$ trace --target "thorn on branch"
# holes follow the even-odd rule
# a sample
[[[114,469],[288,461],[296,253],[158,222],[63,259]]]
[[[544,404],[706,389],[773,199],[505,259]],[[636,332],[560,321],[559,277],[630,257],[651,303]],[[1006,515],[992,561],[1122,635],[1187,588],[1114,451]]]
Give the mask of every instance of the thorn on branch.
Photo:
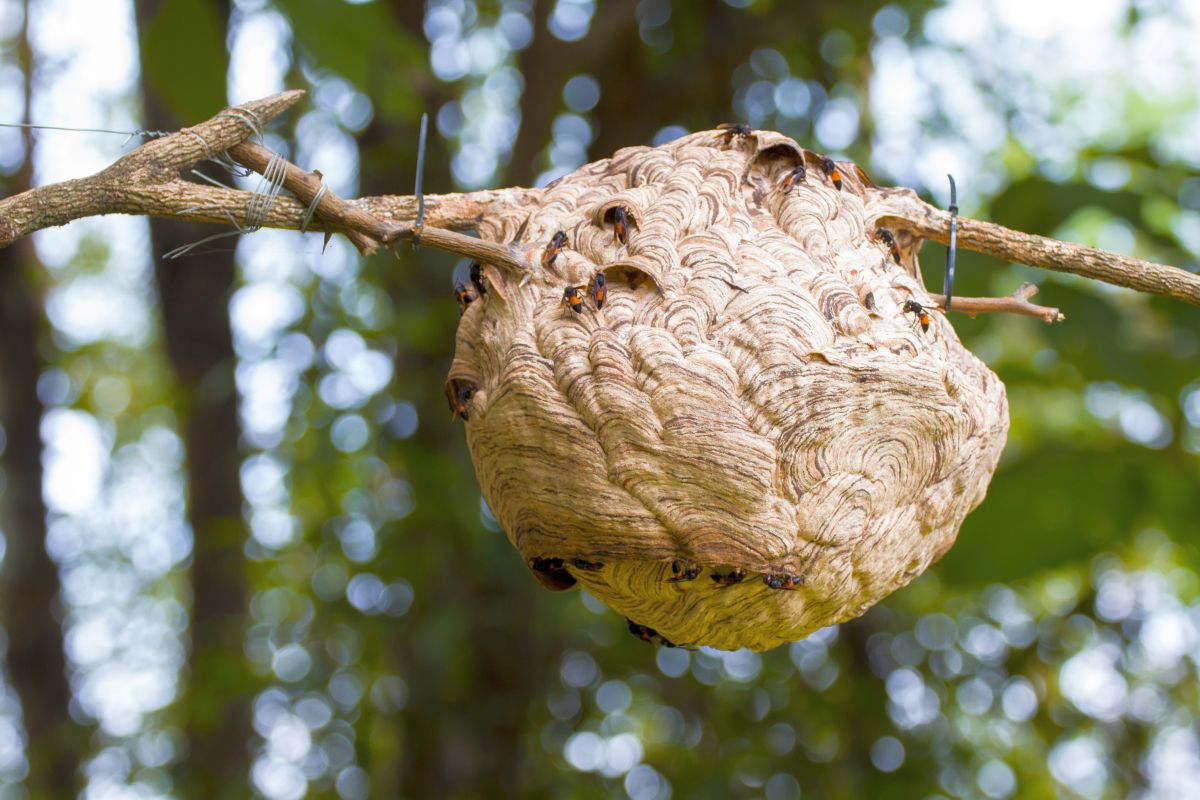
[[[974,317],[981,313],[1011,313],[1036,317],[1048,324],[1064,321],[1065,317],[1059,309],[1037,305],[1029,302],[1029,298],[1037,294],[1039,287],[1031,283],[1025,283],[1008,296],[1000,298],[980,298],[954,297],[952,310]],[[946,296],[934,294],[933,298],[938,304],[939,308],[945,308]]]
[[[363,255],[371,255],[376,252],[379,241],[385,241],[387,226],[375,217],[348,203],[329,189],[319,174],[307,172],[289,161],[284,160],[283,186],[302,203],[309,207],[328,229],[344,233]],[[248,141],[244,141],[230,148],[229,153],[238,162],[258,172],[262,173],[276,154],[262,145]]]

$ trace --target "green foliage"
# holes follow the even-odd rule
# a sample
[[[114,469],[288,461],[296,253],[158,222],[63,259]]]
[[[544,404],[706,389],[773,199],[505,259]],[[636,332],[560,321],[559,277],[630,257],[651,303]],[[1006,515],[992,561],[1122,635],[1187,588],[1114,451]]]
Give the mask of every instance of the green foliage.
[[[299,724],[312,746],[290,762],[312,797],[689,797],[978,797],[1012,777],[1011,797],[1084,795],[1052,769],[1055,749],[1080,741],[1105,767],[1094,797],[1119,797],[1146,786],[1150,747],[1173,723],[1197,714],[1195,661],[1161,645],[1162,630],[1195,613],[1200,546],[1200,427],[1183,405],[1197,388],[1200,318],[1194,308],[959,252],[958,296],[1002,294],[1031,279],[1068,320],[1052,327],[1030,318],[950,316],[959,336],[1006,381],[1012,420],[1011,442],[984,504],[968,518],[952,551],[928,574],[859,620],[767,654],[654,649],[628,635],[623,619],[585,595],[543,592],[481,503],[459,420],[450,419],[442,392],[458,319],[451,292],[453,259],[405,248],[363,260],[336,240],[322,257],[318,234],[245,259],[235,307],[295,300],[296,311],[259,338],[240,330],[238,376],[247,421],[276,388],[287,419],[265,433],[247,424],[242,482],[253,536],[245,545],[255,592],[246,616],[245,660],[271,688],[256,697],[258,763],[272,765]],[[843,147],[883,185],[912,165],[870,159],[881,125],[869,82],[884,46],[913,48],[948,73],[966,45],[934,38],[940,2],[599,3],[586,35],[570,43],[553,39],[545,23],[556,3],[535,2],[533,40],[524,50],[501,49],[497,63],[444,81],[432,72],[420,4],[277,0],[291,28],[289,84],[315,89],[282,135],[312,135],[291,153],[355,137],[359,194],[405,193],[415,170],[414,121],[424,109],[434,118],[425,186],[440,193],[465,182],[462,163],[495,161],[484,182],[501,184],[516,115],[524,121],[514,146],[542,167],[647,142],[664,127],[738,120],[780,129],[821,150],[822,114],[834,99],[857,110],[857,137]],[[1185,108],[1138,100],[1138,121],[1093,141],[1063,137],[1053,170],[1012,124],[973,154],[985,176],[955,175],[975,215],[1014,227],[1189,264],[1197,259],[1181,232],[1197,212],[1179,199],[1194,166],[1165,152],[1153,133],[1184,118]],[[115,453],[154,438],[180,471],[183,457],[161,433],[178,429],[157,326],[77,341],[52,311],[56,337],[45,389],[68,387],[52,401],[94,418]],[[144,73],[176,115],[199,120],[224,103],[224,37],[210,3],[171,0],[144,24]],[[63,560],[147,585],[129,596],[185,634],[186,572],[137,577],[127,539]],[[492,0],[439,6],[443,31],[459,25],[456,45],[519,41],[525,4]],[[911,109],[917,162],[971,147],[971,114],[955,116],[943,86]],[[977,109],[993,109],[1004,124],[1039,112],[1056,124],[1087,89],[1052,87],[1044,69],[1024,65],[1018,88],[1047,87],[1055,105],[1018,104],[1017,78],[989,80]],[[136,766],[112,781],[162,786],[147,740],[178,737],[167,711],[124,737],[103,733],[104,746]],[[94,279],[122,285],[108,248],[86,240],[71,264],[55,273],[51,300]],[[194,664],[185,705],[199,710],[260,685],[228,686],[228,662]],[[1075,689],[1067,665],[1113,656],[1102,692],[1127,704],[1116,717],[1091,707]],[[584,72],[601,87],[595,109],[568,112],[562,86]],[[926,284],[939,287],[944,248],[924,248]],[[338,381],[391,374],[387,384],[344,393]],[[1109,184],[1091,178],[1119,160],[1129,177]],[[346,98],[369,104],[370,114],[344,122]],[[143,280],[127,290],[152,312],[156,301]],[[787,90],[809,98],[784,114]],[[85,602],[69,599],[70,615],[85,616]]]
[[[228,61],[220,15],[212,3],[201,0],[170,0],[157,4],[152,14],[139,28],[143,58],[141,70],[174,117],[193,123],[207,118],[226,105],[226,68]]]
[[[291,23],[296,44],[318,70],[330,70],[368,94],[381,112],[391,115],[419,116],[420,101],[415,90],[419,81],[425,79],[424,73],[426,52],[422,42],[399,24],[392,9],[385,3],[332,3],[327,0],[279,0],[278,5]]]
[[[1132,530],[1151,528],[1189,533],[1197,529],[1187,521],[1200,519],[1200,492],[1196,491],[1196,474],[1176,473],[1155,452],[1129,444],[1090,449],[1055,448],[1026,453],[1003,466],[990,487],[987,500],[963,525],[956,544],[939,565],[938,572],[951,584],[981,587],[1021,580],[1036,572],[1084,563],[1098,552],[1123,549]],[[1193,547],[1198,543],[1185,538]]]

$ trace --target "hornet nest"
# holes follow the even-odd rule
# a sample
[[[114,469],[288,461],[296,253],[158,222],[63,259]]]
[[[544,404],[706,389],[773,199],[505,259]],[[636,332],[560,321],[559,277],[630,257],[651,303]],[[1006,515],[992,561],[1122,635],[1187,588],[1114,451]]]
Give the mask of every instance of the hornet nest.
[[[468,442],[484,498],[541,583],[558,591],[580,585],[629,619],[636,634],[670,643],[764,650],[856,616],[917,576],[951,547],[964,517],[981,502],[1007,436],[1007,404],[1002,382],[962,345],[923,287],[915,259],[918,241],[901,229],[887,232],[882,200],[901,189],[877,188],[860,168],[809,152],[784,135],[737,128],[696,133],[661,146],[628,148],[553,182],[531,205],[516,206],[480,223],[481,238],[525,246],[526,272],[485,264],[475,271],[475,300],[464,307],[447,386],[448,400],[467,421]]]

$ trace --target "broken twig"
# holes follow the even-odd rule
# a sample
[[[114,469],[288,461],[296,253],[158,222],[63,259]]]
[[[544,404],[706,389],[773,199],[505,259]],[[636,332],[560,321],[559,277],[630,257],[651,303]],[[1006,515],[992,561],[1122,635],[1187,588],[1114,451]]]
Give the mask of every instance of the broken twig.
[[[1028,303],[1029,298],[1037,294],[1039,287],[1031,283],[1024,283],[1009,296],[998,298],[982,298],[954,297],[952,310],[974,317],[981,313],[1012,313],[1036,317],[1041,319],[1048,324],[1065,320],[1064,316],[1059,309]],[[945,295],[931,295],[941,308],[945,308],[946,300]]]

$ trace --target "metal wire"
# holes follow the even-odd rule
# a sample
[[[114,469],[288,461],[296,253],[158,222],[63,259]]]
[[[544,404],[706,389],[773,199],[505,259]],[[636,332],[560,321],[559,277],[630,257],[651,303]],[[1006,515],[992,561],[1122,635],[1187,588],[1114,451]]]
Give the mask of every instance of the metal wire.
[[[157,138],[167,136],[172,133],[165,131],[141,130],[130,131],[107,129],[60,126],[33,124],[29,123],[0,123],[0,127],[36,130],[48,130],[74,132],[86,132],[118,135],[122,135],[127,138],[122,142],[122,146],[132,138],[140,136],[151,138]]]
[[[956,250],[956,220],[958,209],[955,182],[953,176],[948,174],[950,186],[950,200],[949,209],[951,217],[949,240],[944,274],[943,293],[945,297],[944,310],[950,310],[952,298],[954,277]]]
[[[263,141],[263,137],[261,120],[255,112],[236,106],[228,108],[226,111],[219,113],[214,117],[226,117],[238,119],[246,123],[251,129],[253,135],[257,135],[260,141]]]
[[[415,249],[419,246],[424,214],[423,175],[427,135],[428,113],[423,113],[421,117],[414,193],[417,197],[418,209],[417,216],[413,231],[413,248]]]
[[[323,176],[321,176],[321,183],[301,222],[300,227],[301,232],[307,232],[307,228],[316,212],[319,205],[320,201],[328,189],[328,185],[324,181]]]
[[[262,228],[271,209],[280,194],[286,174],[286,160],[281,154],[275,153],[267,165],[247,205],[244,225],[239,223],[228,210],[220,209],[237,230],[214,234],[174,249],[163,255],[164,259],[175,259],[190,255],[200,246],[220,239],[254,232]],[[204,207],[195,207],[186,211],[197,211]]]

